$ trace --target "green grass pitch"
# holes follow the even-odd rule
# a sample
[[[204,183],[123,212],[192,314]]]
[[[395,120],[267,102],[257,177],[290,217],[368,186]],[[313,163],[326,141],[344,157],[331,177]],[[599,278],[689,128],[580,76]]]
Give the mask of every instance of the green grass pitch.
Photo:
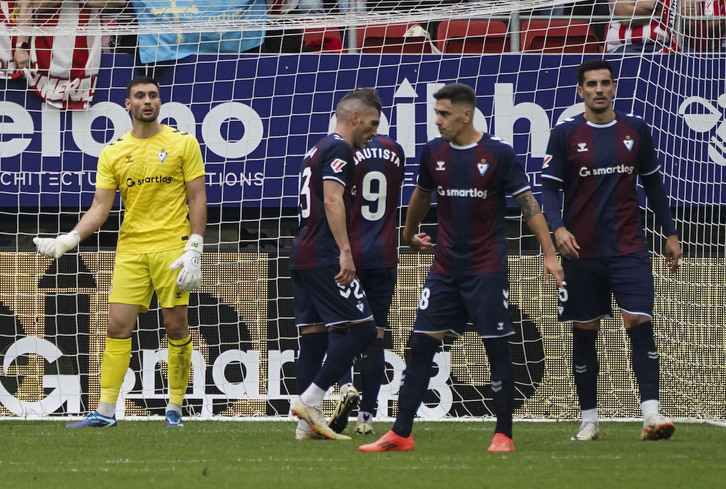
[[[425,488],[448,489],[471,488],[507,489],[526,488],[590,489],[609,488],[726,488],[726,428],[711,425],[679,423],[674,437],[669,441],[647,442],[639,440],[640,423],[603,422],[599,441],[578,443],[568,440],[578,427],[577,422],[515,423],[515,452],[504,454],[486,453],[494,425],[488,422],[417,422],[414,427],[414,452],[370,454],[356,452],[358,446],[378,438],[354,436],[352,441],[295,441],[294,422],[220,422],[187,420],[183,429],[165,429],[162,421],[122,421],[113,429],[68,430],[61,421],[0,421],[0,487],[16,489],[28,487],[85,489],[131,488],[213,488],[292,489],[315,488]],[[390,428],[390,423],[376,423],[376,432],[380,435]]]

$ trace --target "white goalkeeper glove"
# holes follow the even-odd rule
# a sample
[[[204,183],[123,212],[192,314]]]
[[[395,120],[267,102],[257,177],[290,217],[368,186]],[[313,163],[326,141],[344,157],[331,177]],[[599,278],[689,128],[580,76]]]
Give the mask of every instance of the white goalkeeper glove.
[[[49,258],[58,259],[69,250],[78,245],[81,241],[79,233],[76,231],[72,231],[67,234],[62,234],[55,238],[43,238],[37,237],[33,238],[33,241],[36,246],[37,252]]]
[[[203,249],[203,236],[196,234],[192,234],[184,249],[184,254],[170,265],[170,270],[175,270],[182,267],[182,269],[179,273],[176,282],[177,287],[181,290],[190,291],[198,287],[201,281],[201,257]]]

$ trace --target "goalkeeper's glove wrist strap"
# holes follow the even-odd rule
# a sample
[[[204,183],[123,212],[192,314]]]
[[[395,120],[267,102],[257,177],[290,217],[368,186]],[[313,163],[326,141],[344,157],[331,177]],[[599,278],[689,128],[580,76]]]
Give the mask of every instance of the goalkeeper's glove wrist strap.
[[[186,251],[193,251],[197,252],[201,255],[203,251],[203,236],[198,234],[191,234],[187,243],[184,249]]]
[[[73,230],[69,232],[68,235],[72,237],[72,238],[75,242],[75,246],[79,244],[81,240],[80,234],[77,231]]]

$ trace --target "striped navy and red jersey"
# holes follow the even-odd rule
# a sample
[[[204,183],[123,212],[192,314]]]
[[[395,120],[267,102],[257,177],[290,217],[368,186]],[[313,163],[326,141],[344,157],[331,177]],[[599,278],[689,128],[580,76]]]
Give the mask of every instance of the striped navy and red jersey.
[[[351,178],[353,202],[348,214],[348,233],[354,260],[357,269],[374,269],[396,267],[398,259],[396,222],[400,193],[403,182],[405,157],[403,149],[398,143],[385,136],[376,136],[365,148],[354,152],[354,165]]]
[[[580,247],[579,254],[581,258],[591,258],[617,256],[647,250],[644,232],[643,214],[639,206],[637,194],[637,177],[657,173],[660,167],[653,145],[649,127],[643,120],[636,116],[616,112],[616,118],[608,124],[598,124],[587,121],[582,114],[567,120],[553,128],[543,166],[542,178],[557,182],[563,190],[564,198],[562,220],[565,227],[575,238]]]
[[[515,197],[531,189],[526,176],[512,147],[496,138],[485,133],[478,142],[465,147],[456,146],[440,138],[430,141],[423,149],[419,170],[418,185],[421,190],[436,193],[438,216],[438,236],[432,272],[449,276],[468,276],[489,273],[504,273],[507,269],[506,237],[504,232],[507,193]]]
[[[293,242],[290,254],[290,269],[295,270],[307,270],[339,265],[339,249],[328,224],[324,203],[323,180],[332,180],[346,187],[344,194],[347,209],[351,207],[350,182],[353,164],[353,155],[350,145],[338,134],[331,134],[322,139],[305,156],[300,166],[299,203],[299,215],[300,225]]]

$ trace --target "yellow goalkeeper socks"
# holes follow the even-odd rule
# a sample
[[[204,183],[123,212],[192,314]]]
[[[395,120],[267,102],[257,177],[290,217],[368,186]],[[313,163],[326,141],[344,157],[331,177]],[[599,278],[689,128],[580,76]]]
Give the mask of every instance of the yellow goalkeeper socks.
[[[131,353],[132,341],[130,337],[121,339],[107,337],[102,359],[100,382],[101,391],[100,396],[100,402],[109,404],[115,406],[117,401],[120,389],[129,366]]]
[[[176,340],[168,339],[168,378],[170,394],[169,404],[176,404],[181,406],[187,389],[189,379],[192,353],[193,347],[191,336],[181,340]]]

